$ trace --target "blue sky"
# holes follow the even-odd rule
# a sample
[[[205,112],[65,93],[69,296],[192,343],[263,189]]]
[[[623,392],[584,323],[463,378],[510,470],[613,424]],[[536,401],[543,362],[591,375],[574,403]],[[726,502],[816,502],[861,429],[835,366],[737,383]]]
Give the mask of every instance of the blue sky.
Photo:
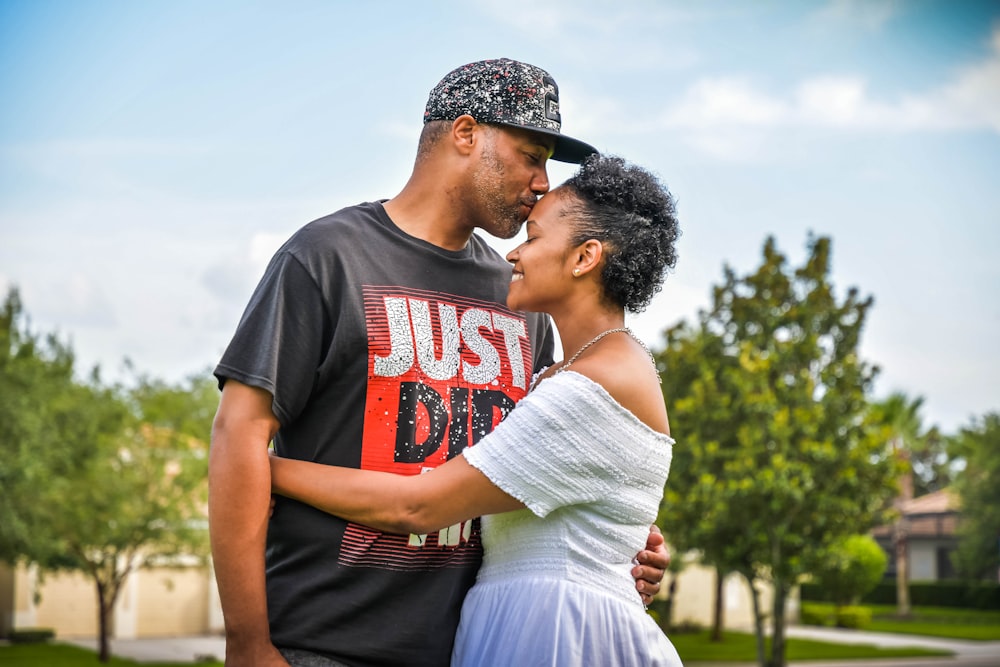
[[[56,331],[71,340],[83,368],[99,363],[106,377],[119,377],[125,356],[141,371],[172,381],[212,366],[229,340],[243,307],[273,250],[300,225],[343,206],[396,194],[409,174],[427,93],[443,74],[462,63],[489,57],[512,57],[545,67],[560,85],[564,131],[656,171],[676,195],[683,229],[678,267],[649,311],[629,321],[649,344],[658,345],[660,330],[708,305],[711,284],[720,282],[724,262],[745,273],[756,267],[767,235],[798,264],[809,232],[833,237],[834,283],[841,297],[851,285],[876,298],[861,350],[882,369],[875,396],[898,390],[925,397],[924,421],[951,431],[1000,404],[1000,3],[975,1],[597,2],[252,2],[0,0],[0,288],[18,285],[35,330]],[[555,163],[549,176],[562,181],[573,169]]]

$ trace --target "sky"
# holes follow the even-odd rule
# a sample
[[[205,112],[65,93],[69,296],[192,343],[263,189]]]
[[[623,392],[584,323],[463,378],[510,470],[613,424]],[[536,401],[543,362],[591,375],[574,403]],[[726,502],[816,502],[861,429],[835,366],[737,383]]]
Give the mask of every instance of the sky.
[[[682,230],[678,264],[649,310],[627,321],[652,348],[662,345],[662,331],[681,320],[694,321],[728,266],[743,275],[759,267],[764,240],[771,235],[794,267],[804,261],[809,234],[832,237],[832,281],[840,299],[851,286],[875,297],[861,345],[862,357],[881,368],[873,398],[899,391],[923,399],[923,422],[952,432],[1000,405],[1000,2],[965,0],[614,1],[352,2],[289,0],[283,2],[160,0],[0,0],[0,290],[19,289],[33,331],[56,332],[73,346],[81,370],[99,365],[106,379],[126,378],[125,358],[142,374],[177,383],[216,364],[268,259],[281,242],[305,223],[348,205],[394,196],[410,174],[427,93],[444,74],[463,63],[500,56],[526,61],[547,69],[559,84],[564,132],[650,169],[667,184],[677,201]],[[553,184],[573,174],[572,165],[550,164]],[[506,253],[521,238],[493,245]]]

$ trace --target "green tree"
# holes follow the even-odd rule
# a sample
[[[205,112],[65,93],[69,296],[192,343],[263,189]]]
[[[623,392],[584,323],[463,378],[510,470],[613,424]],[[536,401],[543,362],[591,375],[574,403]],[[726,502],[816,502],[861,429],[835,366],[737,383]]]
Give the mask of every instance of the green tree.
[[[697,328],[683,323],[665,332],[667,344],[659,356],[665,379],[665,393],[678,443],[661,515],[666,532],[687,546],[700,548],[706,561],[722,571],[735,571],[744,576],[752,592],[760,665],[785,665],[785,606],[789,593],[839,539],[872,525],[894,493],[896,470],[879,432],[867,418],[867,398],[876,369],[859,358],[858,349],[861,332],[872,301],[851,288],[843,300],[836,299],[830,280],[830,239],[823,237],[809,239],[805,264],[792,270],[771,237],[764,244],[762,266],[742,278],[726,266],[723,284],[714,288],[711,310],[700,313]],[[762,608],[758,584],[768,581],[774,592],[770,614]],[[765,655],[764,617],[770,616],[773,627],[770,657]],[[697,527],[680,525],[684,521],[699,522]]]
[[[659,366],[665,377],[664,390],[671,421],[682,439],[674,449],[670,475],[657,522],[673,547],[680,553],[699,552],[703,562],[717,568],[713,607],[712,640],[722,642],[724,622],[723,580],[726,573],[735,570],[738,564],[738,554],[731,552],[730,532],[741,530],[724,504],[718,502],[718,478],[723,475],[726,456],[725,445],[737,431],[739,414],[734,405],[737,393],[730,389],[739,360],[726,355],[722,337],[704,328],[696,329],[683,322],[666,332],[666,347],[656,354]]]
[[[884,551],[870,535],[852,535],[841,539],[828,549],[828,554],[822,565],[813,572],[813,582],[819,585],[836,607],[857,604],[863,596],[874,588],[881,580],[887,567],[888,559]]]
[[[52,336],[42,340],[21,323],[23,315],[16,291],[9,294],[0,321],[0,384],[4,396],[0,444],[5,449],[0,471],[3,482],[2,525],[0,529],[0,557],[9,562],[34,562],[44,571],[77,571],[91,578],[97,590],[101,661],[108,661],[111,613],[125,579],[134,569],[153,564],[169,564],[174,556],[205,553],[207,543],[205,516],[208,425],[205,417],[207,380],[192,381],[191,387],[173,387],[141,378],[134,389],[101,386],[96,369],[87,383],[74,380],[72,351]]]
[[[948,445],[949,439],[937,426],[933,426],[924,432],[921,438],[912,444],[910,461],[914,476],[914,496],[918,497],[944,489],[950,486],[954,482],[956,460],[951,456]]]
[[[18,290],[12,288],[6,296],[0,314],[0,471],[0,559],[12,563],[26,557],[43,563],[60,557],[60,543],[38,527],[47,522],[49,508],[39,501],[53,481],[70,478],[95,454],[103,440],[116,433],[123,425],[127,411],[111,392],[98,386],[95,373],[86,384],[74,379],[74,357],[71,349],[54,334],[41,336],[28,330]]]
[[[962,429],[951,441],[951,448],[954,455],[964,460],[966,466],[957,477],[953,487],[959,497],[962,512],[959,528],[960,539],[957,554],[957,567],[965,578],[971,580],[991,579],[995,581],[1000,564],[1000,413],[991,412]]]

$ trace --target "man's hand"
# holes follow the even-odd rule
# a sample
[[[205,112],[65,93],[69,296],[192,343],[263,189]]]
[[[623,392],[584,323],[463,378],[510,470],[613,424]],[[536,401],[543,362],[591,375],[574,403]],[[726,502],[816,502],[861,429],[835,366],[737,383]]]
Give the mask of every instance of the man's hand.
[[[670,555],[666,548],[665,541],[657,525],[652,525],[645,548],[636,557],[638,564],[630,571],[636,582],[636,586],[644,605],[649,605],[660,589],[660,583],[670,562]]]

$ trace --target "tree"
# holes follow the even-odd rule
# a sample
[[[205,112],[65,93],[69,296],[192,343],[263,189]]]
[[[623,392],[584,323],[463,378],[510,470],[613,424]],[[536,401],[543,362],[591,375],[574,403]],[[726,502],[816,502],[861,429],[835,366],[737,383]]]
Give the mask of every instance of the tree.
[[[121,428],[127,410],[110,392],[91,383],[79,383],[74,378],[74,357],[71,349],[54,334],[43,337],[28,330],[18,290],[12,288],[5,297],[0,317],[0,427],[0,560],[13,563],[25,557],[40,562],[48,562],[60,556],[59,543],[49,533],[37,530],[47,522],[49,508],[39,501],[40,495],[46,493],[52,481],[70,478],[94,455],[101,441]]]
[[[124,582],[133,569],[159,563],[169,562],[169,558],[198,552],[205,539],[204,505],[205,455],[204,443],[167,429],[136,420],[110,441],[73,476],[53,482],[53,494],[46,499],[53,512],[46,528],[62,544],[62,557],[50,567],[84,572],[94,581],[97,593],[101,661],[108,661],[111,612]]]
[[[813,572],[813,582],[818,584],[838,609],[843,606],[857,604],[864,595],[870,591],[881,581],[887,566],[888,559],[884,551],[870,535],[851,535],[840,540],[829,549],[827,558],[819,569]]]
[[[697,328],[683,323],[665,332],[667,345],[659,357],[666,381],[664,391],[678,440],[662,514],[668,534],[684,533],[683,544],[701,549],[706,561],[725,571],[736,571],[746,579],[752,594],[760,665],[785,665],[785,607],[788,594],[838,540],[873,525],[894,493],[896,468],[879,433],[867,417],[867,398],[876,370],[858,357],[859,338],[872,301],[851,288],[840,302],[829,281],[831,240],[823,237],[809,239],[804,266],[791,270],[771,237],[764,244],[762,266],[743,278],[726,266],[723,284],[713,289],[712,309],[700,313]],[[771,655],[765,657],[764,612],[758,586],[767,581],[773,587]],[[679,525],[684,521],[699,522],[697,528]]]
[[[917,440],[911,445],[910,460],[914,477],[914,496],[918,497],[944,489],[950,486],[954,482],[956,460],[951,456],[948,448],[949,438],[942,433],[937,426],[932,426]]]
[[[135,569],[182,554],[202,554],[208,541],[205,520],[207,437],[203,403],[207,381],[193,382],[194,388],[178,388],[142,379],[134,390],[101,386],[96,369],[87,382],[74,381],[72,351],[51,335],[44,343],[21,323],[22,313],[18,293],[11,291],[0,317],[0,385],[0,390],[13,401],[3,401],[2,438],[3,524],[0,528],[0,557],[9,562],[35,562],[42,571],[79,571],[92,579],[97,590],[101,661],[109,661],[110,615],[126,577]]]
[[[960,540],[957,552],[957,568],[967,580],[981,580],[985,578],[995,581],[1000,570],[1000,413],[991,412],[979,419],[974,419],[970,425],[961,429],[951,442],[952,454],[965,460],[964,470],[958,475],[953,487],[958,494],[962,511],[959,529]]]
[[[682,552],[699,551],[703,562],[717,569],[711,638],[714,642],[723,640],[723,581],[725,574],[736,569],[738,558],[729,552],[731,531],[739,530],[724,504],[717,503],[717,481],[724,473],[725,456],[722,447],[738,429],[738,414],[733,405],[734,394],[727,385],[737,361],[726,355],[722,338],[705,329],[696,329],[684,322],[666,332],[667,346],[656,354],[658,365],[665,378],[664,392],[671,421],[682,435],[681,440],[674,449],[671,470],[657,522],[675,550]]]
[[[884,427],[889,445],[904,470],[899,492],[895,504],[896,516],[892,526],[892,536],[896,569],[897,615],[903,617],[911,616],[909,589],[908,523],[902,512],[902,504],[914,497],[913,457],[923,437],[922,419],[919,413],[923,403],[923,397],[909,399],[903,392],[895,392],[883,401],[872,405],[873,420]]]

